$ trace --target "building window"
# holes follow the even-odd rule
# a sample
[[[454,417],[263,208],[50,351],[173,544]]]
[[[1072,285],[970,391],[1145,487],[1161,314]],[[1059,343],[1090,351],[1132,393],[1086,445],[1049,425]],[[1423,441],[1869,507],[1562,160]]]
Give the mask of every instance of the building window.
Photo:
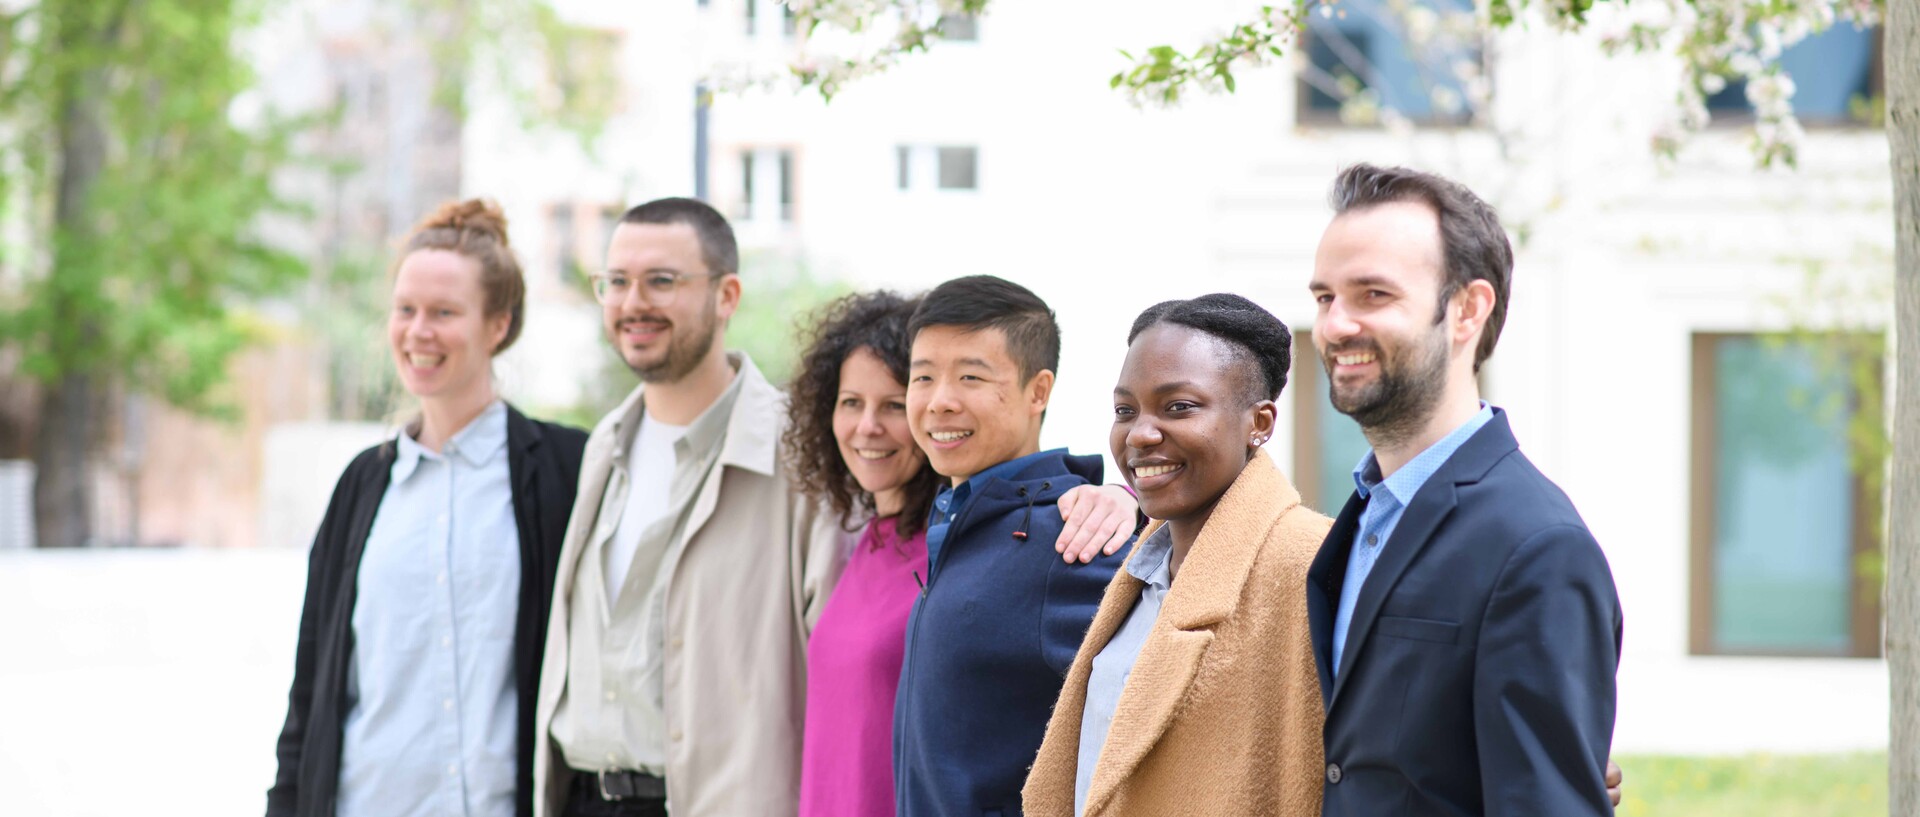
[[[899,190],[906,191],[932,189],[958,191],[970,191],[979,189],[979,149],[974,146],[955,146],[903,145],[896,148],[896,183]]]
[[[1347,0],[1331,7],[1332,15],[1310,14],[1300,40],[1306,60],[1299,78],[1297,118],[1301,124],[1343,124],[1367,126],[1381,123],[1386,110],[1413,122],[1428,124],[1464,124],[1472,120],[1473,88],[1484,85],[1484,46],[1474,22],[1471,0],[1414,0],[1398,13],[1390,0]]]
[[[979,38],[978,17],[968,14],[943,14],[935,24],[945,40],[952,42],[977,42]]]
[[[553,265],[558,280],[565,284],[577,281],[582,272],[574,218],[574,203],[564,202],[550,206],[549,226],[554,250]]]
[[[1781,53],[1779,65],[1791,78],[1796,89],[1791,101],[1794,113],[1805,122],[1821,124],[1863,123],[1873,121],[1868,106],[1883,94],[1883,62],[1884,38],[1880,28],[1862,29],[1843,21],[1822,32],[1810,35]],[[1735,123],[1752,120],[1753,108],[1746,95],[1746,81],[1734,80],[1719,92],[1709,96],[1705,104],[1716,119]]]
[[[756,147],[742,149],[739,153],[740,198],[733,210],[739,220],[793,221],[796,213],[796,170],[792,149]]]
[[[793,195],[793,158],[791,150],[779,150],[777,156],[779,183],[779,216],[782,221],[792,221],[794,200]]]
[[[1355,489],[1351,472],[1370,447],[1356,422],[1334,409],[1330,401],[1328,376],[1315,349],[1310,331],[1299,331],[1294,334],[1292,367],[1287,386],[1293,392],[1295,425],[1293,476],[1304,504],[1329,516],[1337,515]]]
[[[591,204],[572,202],[562,202],[548,206],[548,227],[552,251],[551,264],[558,280],[569,285],[584,284],[588,270],[597,263],[626,209],[620,205]],[[582,228],[583,220],[587,226]]]
[[[754,150],[742,150],[739,155],[740,163],[741,195],[735,216],[740,219],[751,219],[754,215],[752,211],[755,198],[755,177],[756,155]]]
[[[1693,338],[1691,647],[1693,653],[1876,657],[1880,642],[1877,580],[1863,575],[1862,558],[1875,552],[1881,505],[1850,438],[1862,405],[1843,349],[1861,347],[1836,336],[1814,341],[1762,335],[1698,334]]]
[[[978,157],[976,148],[969,146],[963,147],[938,147],[938,187],[944,190],[970,190],[977,189],[977,169]]]

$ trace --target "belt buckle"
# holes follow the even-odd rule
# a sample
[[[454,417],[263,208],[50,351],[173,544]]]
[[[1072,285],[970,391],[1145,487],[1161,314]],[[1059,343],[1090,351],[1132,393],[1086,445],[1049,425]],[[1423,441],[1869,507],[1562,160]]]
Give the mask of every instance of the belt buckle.
[[[609,792],[607,782],[609,770],[600,770],[595,774],[599,792],[603,800],[610,801],[618,801],[626,799],[624,795],[615,795]]]

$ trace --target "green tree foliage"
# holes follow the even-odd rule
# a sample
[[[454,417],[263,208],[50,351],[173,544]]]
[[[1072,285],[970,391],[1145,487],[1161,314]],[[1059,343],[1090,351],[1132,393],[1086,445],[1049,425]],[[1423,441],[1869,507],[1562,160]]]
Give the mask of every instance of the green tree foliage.
[[[0,29],[0,126],[9,134],[0,144],[6,218],[25,221],[34,240],[28,247],[10,247],[4,261],[22,284],[18,291],[0,294],[0,342],[20,348],[23,373],[51,385],[73,375],[112,377],[183,406],[211,410],[229,358],[249,337],[248,325],[228,306],[238,299],[277,292],[303,272],[297,260],[263,242],[255,228],[263,214],[288,209],[271,188],[270,173],[287,159],[288,127],[271,121],[261,128],[242,128],[232,122],[231,103],[253,80],[232,46],[234,36],[259,10],[234,0],[44,0],[8,14]]]

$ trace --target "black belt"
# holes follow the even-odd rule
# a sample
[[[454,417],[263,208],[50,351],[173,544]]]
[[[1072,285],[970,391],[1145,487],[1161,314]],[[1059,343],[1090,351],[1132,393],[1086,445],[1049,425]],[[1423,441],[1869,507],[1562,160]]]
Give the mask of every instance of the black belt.
[[[666,796],[666,781],[661,777],[641,771],[615,770],[597,771],[585,771],[575,770],[574,791],[605,801],[619,801],[637,799],[664,800]]]

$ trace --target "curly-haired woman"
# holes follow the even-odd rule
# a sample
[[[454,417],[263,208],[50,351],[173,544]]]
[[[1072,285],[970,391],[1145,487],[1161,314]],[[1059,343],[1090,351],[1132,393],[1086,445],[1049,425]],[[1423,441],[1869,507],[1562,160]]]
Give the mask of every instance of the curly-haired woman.
[[[828,305],[815,324],[791,389],[790,424],[783,440],[799,488],[828,502],[850,530],[864,522],[862,533],[809,641],[807,702],[800,805],[801,817],[892,817],[895,808],[891,747],[895,696],[903,659],[908,616],[927,570],[926,521],[942,478],[930,467],[908,429],[905,400],[909,342],[905,329],[916,302],[889,291],[850,295]],[[1069,559],[1090,560],[1099,551],[1111,553],[1131,536],[1136,504],[1122,489],[1086,486],[1060,501],[1068,523],[1055,547]]]

